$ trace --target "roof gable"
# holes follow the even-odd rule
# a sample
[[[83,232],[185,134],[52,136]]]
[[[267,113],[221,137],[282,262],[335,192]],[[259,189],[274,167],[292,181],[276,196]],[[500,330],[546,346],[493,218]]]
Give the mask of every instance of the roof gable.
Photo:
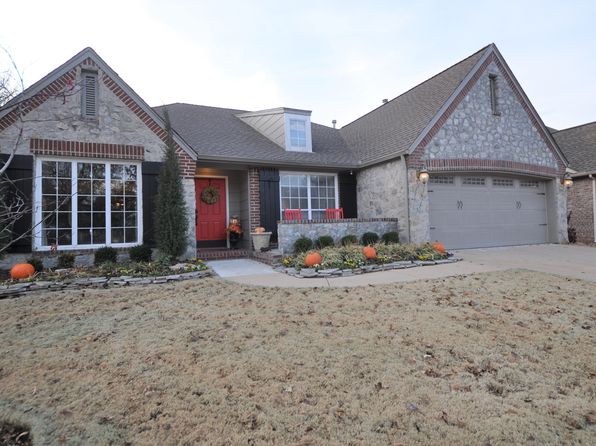
[[[101,73],[101,81],[109,89],[160,139],[165,142],[166,135],[165,130],[165,121],[127,84],[118,75],[93,49],[88,47],[83,50],[35,83],[10,101],[0,110],[0,132],[15,123],[17,119],[17,105],[21,105],[22,111],[25,115],[34,110],[50,98],[63,94],[67,95],[75,80],[77,66],[88,66],[98,68]],[[190,146],[176,134],[175,139],[178,152],[192,159],[196,159],[196,154]]]

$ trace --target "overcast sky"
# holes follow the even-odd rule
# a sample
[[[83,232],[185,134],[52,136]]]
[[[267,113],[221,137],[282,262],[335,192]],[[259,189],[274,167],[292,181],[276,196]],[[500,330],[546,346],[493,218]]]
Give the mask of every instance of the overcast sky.
[[[28,86],[89,45],[139,94],[152,106],[180,102],[252,110],[283,106],[313,110],[312,120],[329,126],[334,118],[342,126],[381,104],[383,98],[391,99],[492,42],[496,44],[546,124],[556,128],[564,128],[596,120],[596,1],[424,1],[263,1],[103,0],[99,2],[47,0],[14,0],[3,2],[0,32],[0,44],[10,51],[24,75]],[[7,66],[5,58],[0,58],[0,71]]]

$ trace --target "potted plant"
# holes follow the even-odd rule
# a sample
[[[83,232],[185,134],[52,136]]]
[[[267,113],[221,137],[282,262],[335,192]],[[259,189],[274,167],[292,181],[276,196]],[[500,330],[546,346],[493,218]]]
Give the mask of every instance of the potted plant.
[[[228,235],[229,240],[231,249],[238,249],[238,243],[242,237],[243,232],[241,227],[240,220],[237,216],[233,216],[229,221],[229,225],[227,226],[226,231]]]
[[[265,228],[261,227],[257,227],[251,234],[252,243],[255,251],[260,252],[269,248],[270,239],[272,232],[265,231]]]

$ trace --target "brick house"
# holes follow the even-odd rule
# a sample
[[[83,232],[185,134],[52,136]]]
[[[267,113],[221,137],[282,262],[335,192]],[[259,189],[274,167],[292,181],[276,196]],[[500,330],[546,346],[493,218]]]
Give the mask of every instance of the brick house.
[[[226,246],[225,225],[232,214],[240,218],[246,231],[245,246],[250,246],[250,232],[259,226],[283,235],[280,246],[315,224],[328,224],[326,210],[342,208],[344,219],[336,224],[362,223],[380,230],[398,228],[402,240],[416,242],[441,240],[450,248],[512,245],[530,243],[567,242],[566,191],[561,182],[568,163],[494,44],[490,45],[339,129],[310,122],[311,111],[283,107],[258,111],[247,111],[178,103],[151,108],[89,47],[39,81],[0,111],[0,146],[4,160],[19,131],[14,104],[26,104],[25,126],[8,173],[32,204],[33,213],[24,216],[15,228],[17,235],[34,228],[32,237],[23,237],[13,250],[22,252],[47,251],[56,242],[60,249],[91,249],[105,245],[125,247],[152,240],[153,199],[165,139],[163,111],[167,107],[176,136],[189,216],[188,255],[194,254],[197,248]],[[283,222],[286,210],[299,211],[302,222]],[[217,190],[217,203],[205,202],[204,189]],[[424,173],[431,174],[427,185]]]
[[[574,183],[569,192],[568,199],[569,225],[576,233],[577,241],[584,243],[596,243],[596,228],[594,223],[596,219],[596,122],[593,122],[558,131],[553,131],[553,136],[569,161],[569,167],[574,171],[572,175]]]

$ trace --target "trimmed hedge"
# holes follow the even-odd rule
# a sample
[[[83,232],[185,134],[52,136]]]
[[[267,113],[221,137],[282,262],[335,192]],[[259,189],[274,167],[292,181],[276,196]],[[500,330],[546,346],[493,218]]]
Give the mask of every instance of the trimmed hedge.
[[[294,252],[299,253],[303,253],[308,251],[312,249],[313,247],[313,242],[310,238],[303,236],[299,237],[294,243]]]
[[[334,238],[328,235],[324,235],[319,237],[315,240],[315,245],[317,249],[322,249],[322,248],[334,246]]]
[[[363,234],[362,239],[362,244],[365,246],[374,244],[378,242],[379,238],[378,234],[373,232],[367,232]]]
[[[152,258],[152,250],[150,246],[146,244],[141,244],[143,245],[139,245],[129,248],[129,254],[130,260],[136,262],[150,262]]]
[[[350,245],[353,244],[358,244],[358,240],[357,236],[352,234],[349,234],[341,238],[341,245],[344,246]]]
[[[113,263],[117,263],[117,252],[115,248],[109,247],[102,247],[95,251],[94,258],[94,264],[97,265],[108,262]]]
[[[399,243],[399,233],[394,231],[384,233],[381,239],[385,244],[395,243]]]

